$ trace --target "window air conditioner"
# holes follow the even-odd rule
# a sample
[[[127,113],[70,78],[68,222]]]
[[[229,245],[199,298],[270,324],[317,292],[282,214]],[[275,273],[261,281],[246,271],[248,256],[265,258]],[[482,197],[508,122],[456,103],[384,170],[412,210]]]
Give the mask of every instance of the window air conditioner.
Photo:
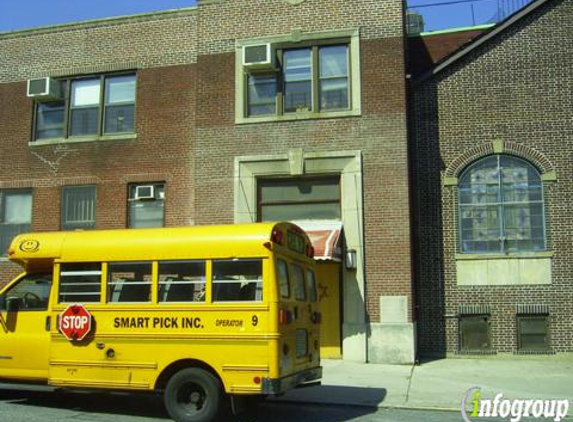
[[[134,199],[136,200],[155,199],[155,190],[153,185],[142,185],[140,186],[136,186],[135,188],[135,192]]]
[[[265,43],[265,44],[242,46],[243,59],[242,62],[243,66],[247,71],[252,70],[276,70],[276,61],[274,51],[270,43]]]
[[[53,101],[62,99],[61,82],[49,77],[45,77],[41,78],[29,79],[27,82],[27,97],[32,98],[37,101]]]

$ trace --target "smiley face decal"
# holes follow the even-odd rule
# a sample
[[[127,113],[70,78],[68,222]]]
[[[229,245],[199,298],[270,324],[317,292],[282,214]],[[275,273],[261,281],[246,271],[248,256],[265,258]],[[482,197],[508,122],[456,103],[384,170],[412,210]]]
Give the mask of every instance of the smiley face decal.
[[[31,253],[38,251],[40,244],[37,240],[30,239],[26,239],[22,241],[21,240],[19,247],[19,248],[22,252]]]

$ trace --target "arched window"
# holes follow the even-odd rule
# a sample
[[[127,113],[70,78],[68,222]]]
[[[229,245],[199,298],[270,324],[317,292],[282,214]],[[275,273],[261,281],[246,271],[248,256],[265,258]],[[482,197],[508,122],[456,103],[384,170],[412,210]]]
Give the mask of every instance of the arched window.
[[[470,165],[461,175],[458,186],[459,192],[459,229],[460,249],[462,253],[505,253],[542,251],[546,249],[546,235],[544,209],[543,188],[539,172],[530,164],[522,159],[505,155],[496,155],[483,158]]]

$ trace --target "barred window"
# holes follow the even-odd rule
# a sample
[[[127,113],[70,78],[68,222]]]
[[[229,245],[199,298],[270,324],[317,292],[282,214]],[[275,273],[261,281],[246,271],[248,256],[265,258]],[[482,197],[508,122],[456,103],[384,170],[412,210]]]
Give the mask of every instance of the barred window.
[[[459,229],[460,249],[462,253],[503,253],[541,251],[546,250],[546,232],[544,210],[543,188],[539,172],[529,163],[519,158],[503,155],[493,155],[480,160],[469,166],[462,174],[459,184]]]
[[[62,230],[88,229],[95,229],[95,212],[96,190],[96,186],[71,186],[62,188]]]

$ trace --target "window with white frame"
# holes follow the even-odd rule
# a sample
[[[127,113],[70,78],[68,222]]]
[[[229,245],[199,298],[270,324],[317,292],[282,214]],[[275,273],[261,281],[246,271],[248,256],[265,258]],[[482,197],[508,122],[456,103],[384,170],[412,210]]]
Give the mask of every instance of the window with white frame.
[[[38,102],[36,106],[34,129],[34,140],[88,136],[96,136],[133,133],[135,129],[135,111],[136,77],[132,72],[128,74],[100,75],[69,79],[57,80],[61,84],[62,98],[54,101]]]
[[[493,155],[481,159],[470,165],[461,175],[458,186],[460,252],[478,254],[487,253],[503,253],[534,252],[546,250],[546,227],[542,181],[538,170],[526,161],[516,157],[505,155]]]
[[[68,186],[62,188],[62,230],[91,229],[95,228],[96,189],[95,186]]]
[[[141,184],[129,184],[129,193],[128,206],[129,210],[128,227],[133,228],[164,227],[164,221],[165,183],[145,183]]]
[[[8,189],[6,190],[0,190],[0,255],[5,255],[8,248],[13,238],[20,233],[31,231],[32,201],[32,192],[28,189]]]

